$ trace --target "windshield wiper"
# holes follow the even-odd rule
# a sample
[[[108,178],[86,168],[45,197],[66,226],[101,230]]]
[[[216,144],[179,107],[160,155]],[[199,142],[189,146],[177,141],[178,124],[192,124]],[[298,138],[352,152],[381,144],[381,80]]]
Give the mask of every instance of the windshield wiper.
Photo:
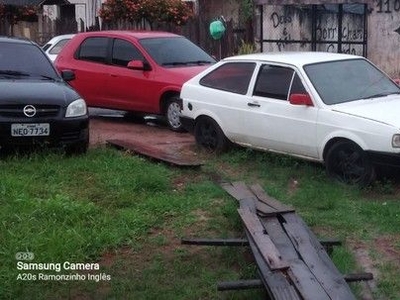
[[[187,64],[200,64],[198,65],[203,64],[208,64],[212,63],[212,61],[202,60],[199,60],[195,61],[188,61]]]
[[[195,60],[197,61],[193,61],[171,62],[163,63],[162,65],[166,66],[169,65],[191,65],[195,64],[198,65],[207,64],[211,64],[212,62],[213,61],[201,60]]]
[[[185,62],[169,62],[161,64],[164,66],[173,65],[173,66],[176,65],[187,65],[187,63]]]
[[[44,75],[38,75],[41,79],[46,80],[56,81],[57,79],[56,78]]]
[[[400,94],[400,92],[387,92],[383,93],[379,93],[371,95],[367,97],[363,97],[363,99],[370,99],[375,98],[384,97],[394,94]]]
[[[31,76],[27,73],[21,72],[22,71],[8,70],[0,70],[0,75],[4,75],[17,76]]]

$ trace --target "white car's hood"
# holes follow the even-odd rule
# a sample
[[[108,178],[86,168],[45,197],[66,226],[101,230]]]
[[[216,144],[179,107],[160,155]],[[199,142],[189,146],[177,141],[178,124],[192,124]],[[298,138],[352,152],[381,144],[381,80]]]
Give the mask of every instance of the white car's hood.
[[[377,98],[367,99],[334,105],[330,107],[334,111],[348,114],[372,120],[390,125],[400,129],[400,95],[393,95]]]

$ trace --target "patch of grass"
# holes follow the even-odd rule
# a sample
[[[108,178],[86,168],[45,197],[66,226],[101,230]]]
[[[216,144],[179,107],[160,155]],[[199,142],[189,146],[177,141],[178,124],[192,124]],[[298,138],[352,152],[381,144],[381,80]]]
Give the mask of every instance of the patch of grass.
[[[78,157],[65,157],[52,153],[40,153],[0,160],[0,219],[0,254],[2,258],[0,299],[225,299],[264,299],[264,292],[259,290],[226,292],[216,292],[216,282],[256,278],[257,273],[248,247],[219,248],[180,245],[181,237],[222,238],[243,237],[243,227],[237,211],[237,203],[214,180],[239,181],[261,184],[269,195],[284,203],[292,205],[310,227],[322,236],[343,239],[344,245],[334,250],[332,259],[342,273],[361,272],[362,267],[352,254],[350,241],[364,241],[367,252],[380,247],[375,241],[381,236],[393,237],[393,249],[399,249],[400,219],[396,182],[388,180],[363,190],[333,182],[328,179],[322,166],[279,155],[263,153],[239,148],[221,156],[209,156],[207,164],[200,170],[178,169],[148,161],[143,158],[110,149],[90,149],[87,155]],[[35,256],[33,262],[44,263],[82,262],[99,263],[100,269],[94,273],[109,275],[112,280],[56,281],[29,281],[17,280],[18,274],[29,273],[36,275],[41,271],[17,270],[15,254],[22,251],[32,252]],[[400,299],[397,279],[400,275],[400,265],[379,264],[379,254],[372,258],[381,266],[381,276],[378,280],[377,299]],[[77,271],[87,276],[88,271]],[[56,272],[42,271],[48,275]],[[69,274],[64,269],[60,274]]]

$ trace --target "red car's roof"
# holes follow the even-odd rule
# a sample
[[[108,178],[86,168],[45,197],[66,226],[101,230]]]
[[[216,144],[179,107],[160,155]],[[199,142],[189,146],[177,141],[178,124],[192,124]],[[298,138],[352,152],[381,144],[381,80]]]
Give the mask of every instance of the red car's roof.
[[[148,38],[163,37],[178,37],[179,35],[168,32],[156,31],[148,31],[144,30],[140,31],[134,30],[108,30],[106,31],[95,31],[80,33],[77,35],[94,36],[111,36],[118,37],[116,36],[123,37],[132,37],[136,39]]]

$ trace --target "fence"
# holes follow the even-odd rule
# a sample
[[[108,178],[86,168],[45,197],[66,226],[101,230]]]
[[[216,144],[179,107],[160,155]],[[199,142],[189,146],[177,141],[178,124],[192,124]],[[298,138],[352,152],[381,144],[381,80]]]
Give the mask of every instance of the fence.
[[[81,19],[79,26],[75,20],[65,19],[52,20],[45,16],[39,16],[38,22],[31,22],[21,21],[16,24],[11,24],[5,20],[0,20],[0,35],[11,36],[15,36],[28,38],[42,45],[54,36],[64,34],[77,32],[77,28],[82,28],[86,31],[100,30],[123,29],[137,29],[158,30],[167,31],[183,35],[201,47],[209,53],[218,59],[236,54],[243,41],[253,41],[252,30],[252,24],[247,24],[245,28],[236,28],[232,20],[226,22],[226,31],[223,37],[219,40],[214,40],[209,33],[209,25],[210,21],[203,15],[191,20],[185,26],[176,26],[172,24],[161,23],[159,24],[150,24],[147,22],[131,23],[122,21],[115,23],[106,23],[100,25],[99,19],[96,24],[88,29]]]

